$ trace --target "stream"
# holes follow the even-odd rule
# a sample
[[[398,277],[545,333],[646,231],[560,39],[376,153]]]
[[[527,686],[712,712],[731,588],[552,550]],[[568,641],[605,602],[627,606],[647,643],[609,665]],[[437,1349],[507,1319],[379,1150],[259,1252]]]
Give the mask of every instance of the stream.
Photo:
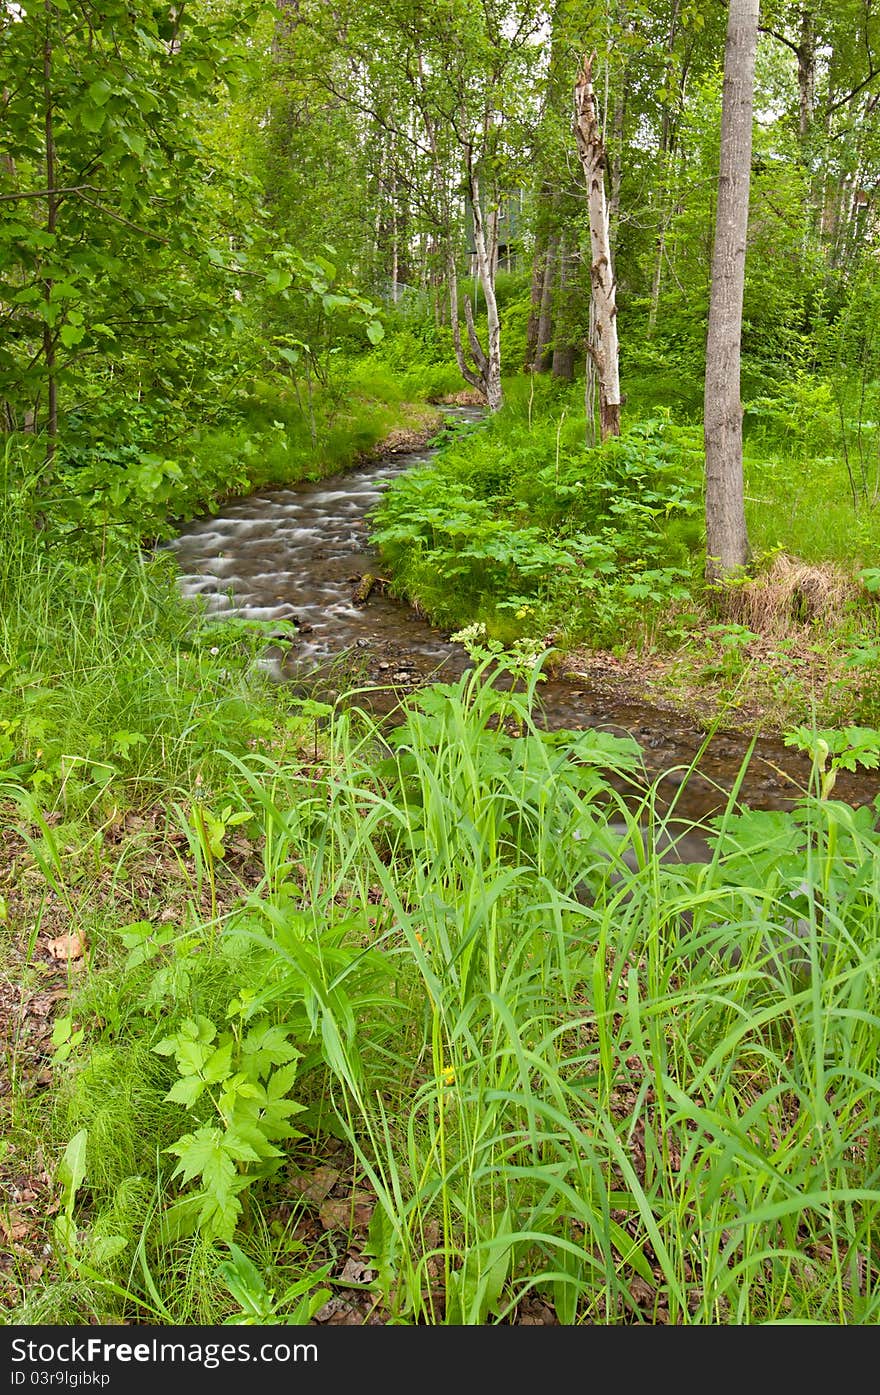
[[[356,688],[358,702],[379,712],[391,712],[404,694],[433,680],[454,681],[469,664],[465,650],[377,584],[363,602],[357,594],[364,576],[381,575],[381,562],[369,543],[367,515],[393,478],[430,460],[435,450],[427,448],[388,454],[353,470],[284,488],[259,492],[225,505],[219,514],[196,519],[166,546],[175,556],[183,595],[199,599],[212,614],[250,618],[273,624],[286,621],[296,625],[294,644],[289,649],[269,648],[261,661],[277,678],[329,699]],[[749,748],[748,736],[717,733],[699,757],[698,771],[684,778],[705,740],[705,735],[678,713],[619,694],[610,683],[552,678],[539,685],[543,724],[552,730],[599,728],[634,737],[643,749],[646,769],[652,779],[662,775],[660,802],[674,802],[678,819],[700,820],[723,806]],[[797,798],[809,780],[809,760],[774,737],[758,737],[739,795],[752,808],[786,808]],[[877,772],[839,773],[833,796],[855,805],[871,803],[880,788]],[[483,415],[476,407],[445,408],[451,418],[472,421]]]

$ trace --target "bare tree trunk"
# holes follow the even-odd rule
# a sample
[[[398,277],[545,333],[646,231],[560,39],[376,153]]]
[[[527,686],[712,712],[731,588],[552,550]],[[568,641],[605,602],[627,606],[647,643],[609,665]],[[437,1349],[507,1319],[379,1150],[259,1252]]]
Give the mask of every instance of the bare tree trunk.
[[[570,343],[566,342],[554,347],[552,365],[552,376],[563,381],[572,382],[574,377],[576,354],[576,347]]]
[[[545,271],[547,244],[543,235],[537,234],[533,256],[530,292],[530,308],[526,334],[526,350],[524,366],[525,371],[533,370],[536,351],[538,342],[539,322]]]
[[[488,337],[488,347],[484,350],[476,331],[471,297],[465,294],[463,303],[470,355],[470,363],[463,346],[458,318],[458,298],[454,248],[449,244],[447,260],[454,349],[459,370],[466,381],[484,394],[490,411],[495,412],[503,405],[501,377],[500,321],[495,293],[494,264],[497,258],[497,218],[490,216],[488,238],[480,197],[479,179],[471,166],[468,171],[468,187],[472,204],[474,242],[478,276],[486,304]]]
[[[809,6],[804,6],[801,12],[800,41],[796,49],[798,68],[799,113],[799,139],[805,162],[808,157],[815,102],[816,46],[813,12]]]
[[[596,365],[599,388],[599,416],[602,441],[620,434],[620,394],[617,326],[616,291],[611,255],[604,177],[606,159],[592,84],[593,57],[584,60],[576,82],[574,92],[575,105],[574,132],[587,186],[591,243],[591,275],[592,299],[595,309],[595,331],[589,349]]]
[[[553,340],[552,365],[553,377],[567,381],[573,381],[576,350],[564,328],[567,316],[558,312],[564,303],[566,292],[571,279],[571,254],[567,247],[563,236],[560,242],[557,293],[555,298],[556,310]]]
[[[465,297],[465,313],[471,347],[483,380],[483,388],[490,411],[495,412],[502,406],[500,324],[495,291],[494,264],[497,258],[497,212],[490,217],[490,235],[487,243],[479,180],[472,167],[469,171],[469,187],[473,205],[474,239],[479,277],[486,304],[488,341],[488,351],[484,354],[479,347],[473,323],[470,299]]]
[[[478,364],[476,369],[470,366],[462,344],[458,305],[458,282],[454,248],[450,244],[447,255],[447,281],[449,296],[450,317],[456,361],[460,372],[465,381],[479,391],[484,390]],[[470,301],[466,300],[466,307],[470,310]],[[485,357],[480,349],[481,357]]]
[[[490,214],[487,229],[482,207],[479,179],[473,161],[473,150],[469,145],[464,148],[468,194],[472,205],[474,242],[478,276],[486,303],[488,335],[488,350],[484,350],[477,336],[470,297],[464,296],[465,319],[472,363],[468,361],[462,341],[458,312],[458,282],[449,191],[439,150],[436,128],[426,98],[420,108],[431,152],[434,184],[438,198],[437,211],[445,243],[450,315],[456,361],[464,380],[482,392],[491,411],[498,411],[502,404],[500,326],[495,289],[495,275],[498,253],[498,208]],[[423,65],[419,57],[419,74],[422,96],[425,90]],[[487,111],[484,125],[487,129],[492,123],[492,113]]]
[[[585,374],[585,444],[592,449],[596,444],[596,366],[593,358],[589,351],[586,355]],[[590,306],[588,344],[593,342],[595,324],[595,306],[591,299]]]
[[[752,115],[759,0],[730,0],[724,64],[720,166],[708,327],[704,409],[706,479],[707,579],[716,581],[737,573],[750,559],[743,498],[741,372],[741,339],[752,141]]]
[[[46,231],[54,239],[57,221],[57,205],[53,100],[51,87],[53,54],[51,32],[53,8],[50,0],[45,5],[46,27],[43,52],[45,156],[47,199],[47,214]],[[55,457],[58,431],[58,412],[55,338],[53,329],[47,321],[43,329],[43,349],[47,378],[46,463],[50,465]],[[50,302],[53,286],[53,279],[47,278],[43,284],[46,302]]]
[[[531,365],[532,371],[543,372],[549,371],[551,364],[551,358],[553,291],[558,247],[558,238],[551,234],[548,240],[543,263],[543,279],[541,289],[536,338]]]

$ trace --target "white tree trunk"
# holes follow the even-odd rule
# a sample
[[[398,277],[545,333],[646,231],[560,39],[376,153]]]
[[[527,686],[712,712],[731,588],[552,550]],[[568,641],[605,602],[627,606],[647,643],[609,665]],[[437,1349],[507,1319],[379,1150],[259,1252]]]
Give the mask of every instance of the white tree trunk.
[[[592,83],[592,66],[595,55],[583,62],[574,89],[574,135],[587,186],[591,245],[591,275],[592,301],[595,311],[595,328],[589,351],[595,363],[599,387],[599,415],[602,440],[620,434],[620,396],[616,295],[611,252],[604,177],[606,159]]]
[[[752,142],[752,111],[759,0],[730,0],[724,67],[720,166],[707,343],[704,409],[704,434],[706,453],[706,480],[707,578],[715,581],[735,574],[748,564],[750,553],[744,511],[742,451],[741,339]]]
[[[491,222],[488,243],[482,207],[479,181],[475,171],[469,172],[469,186],[473,209],[474,240],[479,278],[487,309],[488,351],[483,353],[475,332],[470,301],[465,297],[465,314],[472,351],[483,382],[483,388],[490,411],[496,412],[501,406],[503,401],[501,385],[501,345],[500,322],[495,291],[495,267],[497,256],[497,218]]]
[[[454,248],[449,243],[447,251],[447,281],[449,296],[450,320],[455,355],[459,370],[466,382],[479,391],[483,391],[483,381],[479,371],[479,362],[476,367],[471,365],[465,352],[461,337],[458,302],[458,282]],[[465,298],[466,315],[470,310],[470,300]]]

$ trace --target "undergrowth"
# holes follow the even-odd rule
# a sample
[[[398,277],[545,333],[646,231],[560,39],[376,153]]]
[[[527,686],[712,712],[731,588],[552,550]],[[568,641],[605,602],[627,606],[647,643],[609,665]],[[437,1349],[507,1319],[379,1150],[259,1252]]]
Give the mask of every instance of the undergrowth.
[[[504,410],[467,437],[451,444],[430,464],[407,474],[391,487],[376,510],[374,540],[389,561],[399,589],[441,625],[481,622],[500,639],[553,632],[562,648],[587,638],[598,644],[619,641],[650,617],[684,607],[696,583],[693,544],[699,536],[698,439],[693,428],[677,427],[665,416],[634,424],[620,439],[598,449],[585,446],[582,421],[569,412],[571,402],[550,384],[511,383]]]
[[[409,698],[390,729],[348,703],[300,710],[300,737],[321,716],[320,757],[296,747],[215,752],[227,807],[214,841],[174,816],[156,834],[176,848],[182,882],[171,913],[121,914],[123,877],[97,902],[65,873],[76,853],[54,867],[71,931],[83,931],[89,905],[87,967],[73,986],[38,1121],[55,1182],[51,1277],[22,1285],[9,1310],[11,1321],[308,1322],[335,1290],[384,1323],[509,1323],[538,1300],[562,1323],[877,1322],[878,1307],[876,1096],[880,851],[876,807],[854,810],[833,799],[836,769],[878,763],[877,732],[791,734],[814,758],[814,780],[788,812],[756,813],[732,795],[705,825],[686,824],[662,785],[645,782],[636,743],[600,732],[547,732],[540,724],[541,662],[477,645],[463,678]],[[34,796],[10,777],[5,788],[21,837],[34,840]],[[14,1149],[35,1125],[34,1102],[13,1095],[8,1136]],[[329,1212],[317,1181],[331,1163],[348,1190]],[[232,830],[246,834],[246,856],[233,857]],[[203,871],[211,856],[218,890],[208,896]],[[358,1256],[356,1294],[343,1264]]]
[[[655,413],[605,448],[587,448],[566,391],[530,382],[511,389],[505,413],[475,433],[452,432],[439,459],[386,496],[378,534],[403,588],[446,624],[486,619],[493,638],[470,625],[471,668],[406,700],[389,724],[360,709],[356,692],[333,706],[270,686],[257,660],[265,638],[259,626],[206,620],[180,604],[166,563],[132,548],[98,508],[49,511],[41,477],[7,452],[0,553],[0,800],[3,812],[0,1007],[11,1043],[0,1169],[4,1307],[11,1323],[308,1324],[340,1302],[355,1322],[510,1324],[538,1311],[563,1324],[877,1323],[880,1166],[876,1143],[880,913],[879,804],[855,809],[833,798],[837,770],[879,766],[880,736],[871,726],[792,730],[788,740],[812,756],[813,778],[787,810],[754,811],[739,797],[746,766],[714,817],[694,824],[677,812],[698,763],[648,782],[636,743],[601,732],[547,731],[541,719],[542,635],[623,644],[641,628],[701,647],[700,663],[733,689],[748,682],[769,602],[755,583],[740,593],[741,613],[697,634],[699,457],[696,429]],[[880,659],[862,615],[876,591],[872,552],[839,591],[777,555],[789,602],[819,626],[853,617],[863,675]],[[290,440],[276,388],[262,394],[259,436]],[[386,367],[380,357],[360,370],[363,392],[380,403]],[[774,642],[784,646],[792,614],[777,615]],[[40,1217],[26,1211],[24,1191],[39,1196]],[[429,344],[412,371],[432,367]]]

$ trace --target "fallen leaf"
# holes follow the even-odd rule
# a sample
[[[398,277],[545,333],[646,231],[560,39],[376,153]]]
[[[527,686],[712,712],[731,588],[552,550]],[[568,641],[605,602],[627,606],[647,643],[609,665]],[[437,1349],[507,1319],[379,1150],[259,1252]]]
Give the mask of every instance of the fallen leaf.
[[[325,1200],[319,1211],[319,1217],[325,1229],[346,1229],[350,1226],[355,1230],[368,1228],[373,1214],[374,1205],[343,1198]]]
[[[558,1325],[558,1319],[554,1311],[550,1306],[539,1299],[526,1299],[520,1306],[517,1320],[519,1325]]]
[[[315,1321],[321,1323],[348,1325],[351,1320],[351,1315],[356,1313],[349,1303],[339,1296],[333,1296],[315,1314]]]
[[[327,1325],[351,1325],[362,1326],[364,1322],[363,1316],[356,1307],[349,1307],[346,1309],[341,1309],[329,1319]]]
[[[49,940],[47,948],[51,957],[57,961],[69,962],[81,959],[86,952],[87,944],[85,938],[81,932],[74,932]]]
[[[35,1222],[31,1219],[23,1219],[11,1214],[8,1220],[0,1217],[0,1230],[7,1242],[17,1242],[23,1240],[29,1236],[35,1228]]]
[[[307,1199],[315,1203],[322,1203],[338,1180],[340,1175],[338,1171],[325,1165],[316,1169],[311,1174],[301,1174],[291,1179],[291,1185]]]
[[[656,1298],[656,1290],[643,1279],[636,1275],[630,1281],[630,1293],[635,1303],[640,1307],[649,1308],[653,1306]]]
[[[369,1265],[361,1259],[351,1256],[346,1261],[339,1278],[342,1282],[356,1284],[368,1284],[372,1282],[373,1272]]]

